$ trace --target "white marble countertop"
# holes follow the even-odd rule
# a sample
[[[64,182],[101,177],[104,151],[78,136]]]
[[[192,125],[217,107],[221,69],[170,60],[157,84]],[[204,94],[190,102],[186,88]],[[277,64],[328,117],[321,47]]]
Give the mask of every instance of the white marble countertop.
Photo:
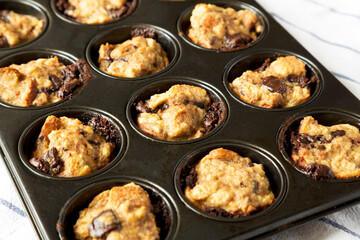
[[[271,0],[257,0],[267,11],[331,72],[360,100],[360,0],[354,0]],[[287,230],[268,238],[272,240],[293,239],[299,240],[320,239],[360,239],[360,204],[307,223],[294,229]],[[23,239],[34,240],[38,238],[33,229],[16,191],[13,183],[7,171],[4,163],[0,160],[0,180],[1,184],[0,199],[0,239],[13,240]]]

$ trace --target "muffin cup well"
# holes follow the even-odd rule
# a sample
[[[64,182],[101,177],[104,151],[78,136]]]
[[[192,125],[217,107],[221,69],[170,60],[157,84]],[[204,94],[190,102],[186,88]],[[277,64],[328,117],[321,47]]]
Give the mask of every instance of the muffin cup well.
[[[138,24],[134,25],[129,25],[113,28],[107,31],[101,33],[96,36],[92,39],[87,47],[86,52],[86,56],[89,63],[97,72],[107,77],[114,78],[112,79],[128,80],[132,81],[137,80],[150,78],[158,75],[163,73],[168,70],[174,65],[178,58],[179,52],[179,46],[176,39],[171,33],[164,29],[160,28],[156,26],[145,24]],[[107,43],[112,44],[118,44],[123,42],[132,38],[131,31],[136,28],[145,29],[154,29],[157,37],[156,40],[162,47],[167,54],[169,61],[169,65],[162,70],[156,73],[141,77],[132,78],[118,77],[104,72],[99,69],[98,59],[100,46]]]
[[[186,77],[167,77],[166,79],[160,80],[153,83],[142,88],[134,94],[133,94],[128,103],[126,111],[127,118],[134,130],[142,136],[151,140],[169,144],[175,144],[192,143],[197,141],[202,140],[216,133],[225,123],[229,114],[228,104],[224,96],[217,90],[213,87],[207,83],[194,79]],[[137,126],[136,121],[138,113],[135,107],[136,103],[149,99],[152,95],[161,93],[165,92],[171,88],[172,86],[178,84],[185,84],[200,87],[206,90],[210,97],[212,102],[222,102],[223,111],[225,112],[225,117],[221,123],[214,129],[210,132],[199,138],[183,141],[169,141],[158,139],[145,133]]]
[[[33,16],[39,19],[43,19],[44,21],[44,25],[42,30],[40,34],[35,38],[31,40],[15,46],[11,47],[4,48],[0,48],[0,51],[5,50],[11,50],[17,48],[22,47],[34,41],[42,36],[46,30],[49,22],[47,12],[40,4],[31,0],[26,1],[24,0],[7,0],[3,1],[0,1],[0,9],[2,10],[6,10],[13,11],[20,14]]]
[[[360,116],[351,113],[338,110],[322,109],[312,110],[301,113],[289,118],[284,122],[279,130],[277,137],[277,142],[279,150],[287,162],[291,164],[295,169],[307,176],[315,180],[313,176],[309,175],[305,170],[293,162],[291,158],[292,149],[291,140],[291,132],[297,131],[301,121],[304,117],[308,116],[312,116],[318,123],[322,125],[329,126],[339,124],[349,124],[354,126],[360,129]],[[321,179],[321,181],[336,182],[344,182],[359,181],[360,179],[358,178],[338,179],[334,178],[332,179]]]
[[[30,50],[22,51],[11,55],[1,60],[0,61],[0,68],[6,67],[12,64],[23,64],[36,59],[41,58],[50,58],[56,56],[58,57],[59,61],[65,65],[69,65],[75,63],[78,59],[72,55],[68,53],[62,51],[49,49],[32,49]],[[48,107],[56,105],[64,102],[70,98],[66,97],[61,100],[57,102],[41,106],[26,107],[22,107],[13,105],[0,101],[0,105],[6,107],[16,109],[39,109]],[[77,88],[72,94],[73,96],[80,91],[86,86],[86,84]]]
[[[160,228],[160,240],[165,240],[174,239],[179,227],[179,218],[176,206],[174,202],[168,193],[160,187],[148,181],[137,178],[125,177],[121,177],[117,178],[114,178],[102,180],[92,184],[79,191],[70,199],[66,203],[60,212],[57,224],[57,229],[60,239],[65,240],[70,239],[74,239],[74,233],[73,228],[79,216],[80,211],[88,207],[89,204],[95,196],[104,191],[116,186],[121,186],[131,182],[133,182],[145,189],[148,193],[152,204],[154,208],[154,213],[156,221],[156,225]]]
[[[77,25],[90,26],[94,26],[105,25],[115,23],[124,19],[133,13],[136,9],[138,5],[139,0],[130,0],[128,1],[135,2],[135,6],[134,8],[130,10],[118,19],[115,19],[115,20],[103,23],[94,24],[90,24],[78,22],[74,20],[69,16],[65,15],[59,11],[60,10],[56,7],[56,3],[60,0],[51,0],[51,7],[54,13],[61,19],[69,23]]]
[[[213,4],[220,7],[227,8],[229,7],[235,9],[236,11],[243,10],[249,10],[255,13],[259,19],[263,27],[263,31],[254,42],[250,45],[244,48],[227,51],[223,51],[219,49],[211,49],[203,47],[192,42],[187,36],[187,32],[190,25],[190,19],[192,14],[193,8],[194,10],[196,4],[189,8],[184,11],[180,16],[177,23],[177,29],[180,37],[186,42],[192,46],[203,50],[215,52],[221,53],[219,52],[225,53],[229,52],[240,51],[251,47],[255,45],[263,39],[267,33],[268,29],[268,21],[265,16],[261,11],[254,7],[246,3],[234,0],[228,0],[226,1],[218,0],[216,1],[207,1],[201,3]]]
[[[177,194],[186,206],[201,216],[216,220],[231,222],[246,221],[255,218],[266,217],[266,214],[275,209],[280,203],[286,194],[287,190],[287,185],[288,178],[282,166],[269,153],[258,147],[239,142],[219,142],[208,145],[199,148],[184,155],[176,167],[174,174],[174,183]],[[244,157],[249,157],[252,161],[254,163],[262,164],[267,177],[269,179],[270,187],[273,192],[276,199],[272,204],[262,211],[254,213],[250,215],[236,218],[230,218],[212,215],[203,211],[195,206],[187,200],[184,194],[186,183],[185,179],[189,174],[192,168],[194,168],[202,158],[208,154],[212,150],[217,148],[222,148],[233,151]]]
[[[128,144],[127,141],[127,135],[122,123],[113,116],[107,113],[96,109],[85,107],[78,108],[74,108],[59,110],[47,114],[39,118],[29,125],[22,134],[19,141],[18,146],[18,151],[21,159],[24,165],[31,171],[36,175],[50,179],[61,180],[67,181],[68,180],[78,180],[90,177],[104,172],[108,170],[117,164],[123,156]],[[86,122],[92,118],[99,115],[109,121],[111,125],[116,132],[116,137],[120,140],[115,143],[115,148],[112,153],[111,157],[112,161],[105,167],[85,176],[73,177],[64,177],[52,176],[39,171],[29,163],[30,158],[35,146],[36,141],[40,133],[42,127],[46,119],[49,115],[53,115],[57,117],[65,116],[71,118],[77,118],[82,122]]]
[[[321,73],[318,69],[312,62],[305,58],[297,54],[291,52],[280,50],[263,50],[261,51],[257,51],[250,53],[245,56],[240,56],[235,58],[228,63],[225,69],[223,77],[223,82],[226,89],[234,99],[243,104],[250,107],[262,110],[269,111],[283,111],[290,110],[302,107],[307,104],[314,100],[320,93],[323,87],[323,79]],[[230,87],[229,84],[233,82],[236,78],[241,76],[245,71],[250,70],[254,70],[262,66],[262,65],[267,58],[269,58],[273,61],[280,57],[285,57],[288,56],[296,56],[300,60],[305,63],[306,73],[306,77],[310,79],[313,75],[319,80],[314,84],[310,84],[310,90],[311,94],[310,98],[303,103],[296,106],[291,107],[287,108],[265,108],[253,105],[242,100],[238,97]]]

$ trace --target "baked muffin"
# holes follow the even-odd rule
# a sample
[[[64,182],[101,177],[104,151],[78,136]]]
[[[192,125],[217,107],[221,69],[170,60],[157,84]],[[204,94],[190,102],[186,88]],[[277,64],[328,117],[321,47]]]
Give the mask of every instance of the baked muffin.
[[[89,24],[100,24],[117,20],[131,13],[135,9],[136,5],[136,0],[56,0],[55,5],[59,12],[69,19],[80,23]]]
[[[331,126],[324,126],[320,124],[311,116],[306,116],[300,123],[298,131],[292,132],[291,137],[292,152],[291,157],[295,164],[299,165],[303,169],[305,173],[316,179],[322,179],[337,178],[342,179],[360,176],[360,133],[358,128],[349,124],[339,124]]]
[[[247,47],[254,43],[262,32],[263,31],[263,27],[259,19],[256,14],[249,10],[241,10],[237,11],[231,8],[224,8],[211,4],[198,3],[195,7],[190,18],[190,26],[187,32],[188,38],[194,43],[205,48],[212,49],[219,49],[225,51],[232,51]]]
[[[173,141],[183,141],[198,138],[208,133],[221,123],[225,117],[226,112],[222,102],[212,102],[206,90],[199,87],[183,84],[178,84],[172,86],[169,90],[163,93],[154,95],[149,99],[145,101],[141,101],[136,104],[136,109],[138,113],[137,118],[137,124],[141,131],[154,137],[162,140]]]
[[[246,216],[264,209],[271,205],[275,200],[274,194],[270,189],[269,181],[265,174],[264,169],[262,164],[253,163],[249,158],[241,156],[233,151],[221,148],[218,148],[213,150],[207,155],[201,159],[186,178],[187,185],[185,189],[185,197],[195,206],[201,210],[215,216],[229,217],[234,218],[242,216]]]
[[[35,38],[40,35],[44,26],[44,20],[42,19],[40,20],[33,16],[27,15],[16,14],[14,11],[2,10],[0,12],[0,48],[11,47],[27,42]]]
[[[139,186],[133,183],[130,183],[123,186],[114,187],[99,194],[94,198],[87,208],[81,211],[79,215],[80,215],[74,227],[75,237],[79,240],[104,239],[108,240],[113,239],[142,240],[156,240],[160,239],[159,234],[159,229],[156,225],[154,213],[152,213],[153,207],[151,204],[149,196],[146,191]]]
[[[160,71],[168,66],[169,62],[167,54],[159,43],[155,40],[157,37],[155,31],[152,29],[142,29],[136,28],[131,33],[132,37],[131,39],[119,44],[101,44],[99,51],[99,57],[98,61],[100,70],[114,76],[132,78],[146,76]]]
[[[76,89],[89,81],[92,77],[90,73],[90,68],[85,60],[80,60],[73,64],[66,66],[58,60],[57,56],[50,58],[40,58],[27,63],[18,65],[14,64],[0,69],[0,100],[4,102],[12,105],[24,107],[41,106],[57,102],[73,93]]]
[[[53,176],[64,177],[74,177],[86,175],[94,172],[108,165],[113,158],[112,153],[115,147],[115,143],[117,140],[116,133],[109,122],[106,119],[99,116],[93,118],[85,124],[75,118],[48,116],[45,121],[42,127],[38,138],[36,141],[35,148],[29,161],[31,165],[40,171]]]
[[[286,108],[298,105],[310,98],[311,94],[311,90],[310,85],[319,81],[315,76],[311,77],[310,79],[306,77],[306,70],[305,63],[294,56],[287,56],[285,57],[278,57],[274,62],[267,58],[262,66],[254,71],[250,70],[246,71],[239,77],[229,84],[230,87],[237,96],[242,100],[253,105],[265,108]]]

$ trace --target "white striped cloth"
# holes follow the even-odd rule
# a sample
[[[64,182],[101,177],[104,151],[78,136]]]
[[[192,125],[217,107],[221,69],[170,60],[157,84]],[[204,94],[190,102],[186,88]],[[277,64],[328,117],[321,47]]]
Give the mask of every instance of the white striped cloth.
[[[277,0],[257,0],[266,10],[310,52],[354,94],[360,99],[360,0]],[[360,239],[360,204],[310,222],[291,230],[286,230],[267,239],[269,240],[306,240],[317,239],[335,240],[342,239]],[[0,160],[0,180],[1,184],[0,199],[0,240],[16,240],[21,239],[34,240],[38,238],[35,233],[19,198],[4,163]]]

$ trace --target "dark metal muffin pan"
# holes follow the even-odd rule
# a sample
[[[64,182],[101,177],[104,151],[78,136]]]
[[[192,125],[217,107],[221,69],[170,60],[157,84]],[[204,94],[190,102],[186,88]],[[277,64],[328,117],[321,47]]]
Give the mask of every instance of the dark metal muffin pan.
[[[0,104],[0,138],[1,154],[11,175],[40,238],[47,239],[72,238],[71,227],[80,209],[88,204],[93,196],[103,190],[132,181],[138,182],[150,193],[155,191],[171,210],[173,223],[169,234],[163,233],[161,237],[171,239],[223,239],[234,238],[243,239],[260,237],[274,233],[350,205],[360,201],[360,181],[356,178],[347,180],[317,181],[303,174],[289,160],[287,150],[282,147],[284,131],[293,124],[297,125],[300,117],[311,114],[319,118],[320,123],[331,124],[339,122],[348,122],[359,127],[360,103],[345,87],[290,35],[260,6],[255,1],[243,0],[244,5],[238,1],[203,1],[213,3],[246,6],[263,14],[262,18],[265,25],[265,32],[255,44],[245,49],[229,52],[210,51],[197,47],[185,40],[180,26],[185,13],[199,1],[167,1],[139,0],[135,11],[123,19],[110,23],[93,25],[75,24],[64,19],[54,12],[51,0],[25,1],[11,1],[11,7],[23,8],[25,12],[33,8],[39,10],[47,20],[47,26],[40,37],[24,45],[0,50],[0,66],[43,56],[58,55],[65,62],[83,58],[92,63],[94,78],[70,99],[46,106],[29,108],[13,107],[6,104]],[[177,185],[179,166],[189,159],[195,161],[216,146],[222,146],[235,150],[241,155],[253,157],[253,161],[263,163],[277,199],[273,206],[259,213],[239,219],[226,220],[211,218],[194,209],[187,203]],[[118,154],[107,168],[88,176],[71,179],[49,177],[37,172],[27,164],[26,159],[42,121],[51,114],[81,117],[86,113],[98,113],[112,121],[122,139]],[[204,87],[213,97],[222,99],[227,107],[227,117],[221,125],[207,136],[196,140],[175,143],[155,140],[140,133],[134,123],[133,102],[150,94],[168,88],[170,83],[185,82]],[[319,77],[320,83],[314,88],[312,97],[305,103],[296,107],[286,109],[268,110],[245,104],[233,96],[225,84],[242,71],[240,62],[245,59],[259,61],[255,56],[263,59],[267,53],[285,55],[293,53],[305,61],[310,71]],[[103,41],[115,41],[129,38],[129,26],[153,26],[164,41],[160,42],[173,60],[171,66],[158,74],[138,79],[115,78],[99,72],[96,68],[97,51],[93,47]],[[0,6],[10,6],[9,1],[0,1]],[[110,36],[112,32],[120,36]]]

